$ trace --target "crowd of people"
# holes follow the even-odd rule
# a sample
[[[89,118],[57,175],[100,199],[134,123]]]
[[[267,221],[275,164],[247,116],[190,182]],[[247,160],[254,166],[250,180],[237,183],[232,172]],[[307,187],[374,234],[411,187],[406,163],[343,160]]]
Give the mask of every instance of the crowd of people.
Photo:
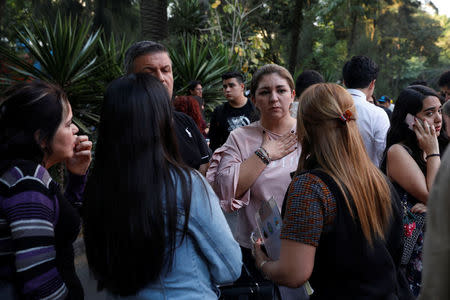
[[[279,291],[284,287],[304,290],[299,299],[448,299],[449,229],[450,150],[446,152],[450,131],[450,71],[445,72],[439,79],[440,92],[436,92],[425,82],[414,82],[403,89],[394,103],[389,96],[374,97],[379,67],[367,56],[353,56],[343,67],[343,85],[328,83],[317,71],[305,70],[295,81],[287,69],[274,63],[262,66],[253,73],[247,98],[243,74],[234,70],[222,75],[225,102],[212,112],[209,128],[206,124],[202,82],[189,82],[188,95],[173,96],[174,75],[168,50],[160,43],[141,40],[126,51],[123,76],[111,82],[105,92],[95,150],[95,160],[92,166],[92,143],[86,135],[79,135],[68,98],[60,87],[41,81],[26,82],[10,87],[0,105],[0,299],[84,299],[83,288],[75,272],[73,243],[82,229],[88,263],[93,277],[110,299],[237,299],[238,295],[226,296],[225,289],[239,291],[246,300],[246,286],[271,286],[268,290],[250,290],[262,299],[292,299]],[[270,258],[264,246],[265,235],[260,233],[255,217],[265,202],[272,198],[282,215],[279,256]],[[67,173],[64,188],[51,177],[48,168],[63,164]]]

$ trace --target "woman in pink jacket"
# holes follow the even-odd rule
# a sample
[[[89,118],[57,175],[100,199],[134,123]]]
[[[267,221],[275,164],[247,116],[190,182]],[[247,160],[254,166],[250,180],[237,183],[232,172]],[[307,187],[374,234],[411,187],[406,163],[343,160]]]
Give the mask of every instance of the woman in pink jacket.
[[[256,229],[255,214],[263,200],[268,200],[272,195],[281,210],[285,193],[291,180],[290,173],[296,170],[300,153],[300,149],[296,136],[296,119],[290,116],[289,108],[295,97],[294,82],[290,73],[283,67],[274,64],[270,64],[262,67],[255,72],[251,84],[251,99],[261,114],[260,120],[243,127],[233,130],[225,144],[216,150],[212,158],[210,167],[207,173],[207,179],[212,185],[220,200],[223,210],[227,212],[235,212],[236,217],[229,226],[234,229],[233,235],[240,245],[243,255],[243,260],[253,277],[258,280],[262,280],[263,276],[255,267],[251,251],[250,234]],[[242,271],[242,276],[246,276],[246,272]]]

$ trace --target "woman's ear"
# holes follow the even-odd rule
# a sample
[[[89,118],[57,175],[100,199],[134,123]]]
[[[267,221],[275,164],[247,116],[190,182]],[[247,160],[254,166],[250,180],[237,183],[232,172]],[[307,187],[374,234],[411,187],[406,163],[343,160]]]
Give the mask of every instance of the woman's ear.
[[[40,134],[40,130],[37,130],[34,134],[35,141],[36,141],[44,152],[47,147],[47,143],[45,139],[42,139],[41,141]]]

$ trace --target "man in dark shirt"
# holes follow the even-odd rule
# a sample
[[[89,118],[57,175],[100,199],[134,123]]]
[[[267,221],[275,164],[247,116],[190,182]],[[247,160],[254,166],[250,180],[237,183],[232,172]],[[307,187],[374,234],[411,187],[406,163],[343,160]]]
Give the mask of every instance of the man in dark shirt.
[[[173,90],[173,82],[172,63],[167,50],[162,44],[150,41],[141,41],[134,44],[126,51],[124,65],[126,74],[145,72],[149,73],[159,79],[163,85],[167,88],[170,98],[172,98]],[[180,151],[182,158],[187,165],[198,170],[205,175],[211,153],[204,138],[198,129],[194,121],[184,113],[173,111],[174,127]]]
[[[247,99],[244,94],[245,87],[243,77],[239,72],[228,72],[222,75],[224,97],[227,99],[227,102],[215,108],[211,116],[209,135],[210,141],[210,147],[212,151],[214,151],[225,143],[231,131],[239,127],[247,125],[259,119],[257,112],[252,102]]]

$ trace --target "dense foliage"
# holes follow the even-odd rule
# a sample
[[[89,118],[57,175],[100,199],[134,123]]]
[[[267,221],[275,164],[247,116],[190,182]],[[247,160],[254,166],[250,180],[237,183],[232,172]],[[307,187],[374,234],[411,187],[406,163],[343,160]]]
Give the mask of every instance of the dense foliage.
[[[97,58],[93,66],[97,68],[96,76],[102,79],[100,85],[120,74],[123,51],[129,43],[144,38],[163,41],[170,48],[175,68],[175,94],[184,93],[187,82],[193,79],[204,80],[207,108],[211,109],[221,101],[219,75],[226,69],[240,69],[249,80],[253,71],[263,64],[272,62],[284,65],[295,75],[305,69],[314,69],[322,73],[328,81],[340,82],[343,63],[353,55],[360,54],[371,56],[380,66],[381,72],[377,81],[376,95],[386,94],[394,98],[402,87],[415,80],[427,80],[434,88],[439,74],[450,67],[450,21],[446,16],[438,15],[432,1],[406,0],[387,0],[373,1],[351,0],[240,0],[122,0],[0,0],[0,43],[16,52],[19,58],[30,54],[30,65],[40,60],[27,50],[22,44],[28,45],[19,36],[29,34],[23,29],[55,22],[58,12],[65,16],[70,16],[93,23],[88,34],[94,34],[99,28],[103,32],[102,39],[97,38],[95,54]],[[73,100],[81,95],[72,92]],[[99,94],[93,94],[92,102]],[[0,65],[4,74],[6,67]],[[205,61],[208,68],[205,73]],[[157,7],[157,11],[150,8]]]

